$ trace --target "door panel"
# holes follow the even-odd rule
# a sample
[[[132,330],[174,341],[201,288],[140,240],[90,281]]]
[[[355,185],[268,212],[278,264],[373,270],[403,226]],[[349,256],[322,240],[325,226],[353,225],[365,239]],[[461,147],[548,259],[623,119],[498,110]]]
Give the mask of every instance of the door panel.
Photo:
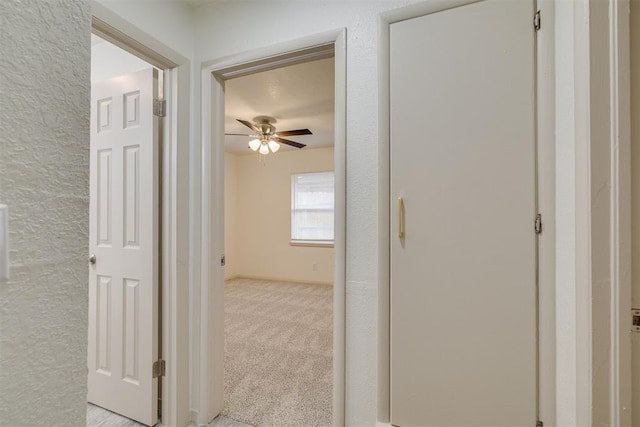
[[[534,55],[533,2],[488,0],[395,23],[390,28],[391,225],[391,422],[398,426],[534,426],[536,421],[536,238],[534,230],[535,208]],[[405,237],[398,238],[398,221],[404,220]],[[405,209],[397,206],[401,196]]]
[[[89,301],[89,314],[88,401],[148,425],[157,423],[157,381],[152,374],[152,365],[158,357],[158,154],[158,119],[153,114],[153,100],[157,94],[157,70],[150,69],[92,85],[90,203],[90,252],[96,255],[96,263],[90,266]]]

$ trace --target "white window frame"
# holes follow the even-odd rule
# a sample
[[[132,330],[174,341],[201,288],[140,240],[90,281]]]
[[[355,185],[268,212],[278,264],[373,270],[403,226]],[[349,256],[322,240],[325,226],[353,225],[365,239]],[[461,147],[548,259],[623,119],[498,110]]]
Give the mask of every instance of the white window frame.
[[[335,218],[335,173],[332,169],[325,171],[319,171],[309,172],[293,173],[291,176],[291,210],[290,245],[295,246],[307,246],[330,247],[334,247],[335,233],[335,219],[334,220],[334,230],[333,239],[294,239],[294,220],[296,187],[295,182],[296,182],[295,178],[298,176],[303,175],[326,174],[331,173],[334,179],[334,201],[332,211]]]

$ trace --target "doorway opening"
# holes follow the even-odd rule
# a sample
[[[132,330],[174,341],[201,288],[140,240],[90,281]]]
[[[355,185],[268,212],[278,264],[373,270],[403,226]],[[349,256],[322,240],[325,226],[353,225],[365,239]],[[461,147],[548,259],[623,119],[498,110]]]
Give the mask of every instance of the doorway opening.
[[[225,176],[225,133],[251,133],[253,125],[276,127],[275,134],[279,131],[307,129],[314,131],[305,121],[305,108],[294,106],[290,112],[282,104],[283,117],[275,117],[267,111],[248,112],[248,117],[229,117],[232,122],[236,119],[246,120],[248,125],[237,122],[239,127],[232,129],[225,128],[225,105],[228,94],[228,85],[232,86],[235,79],[285,67],[298,65],[303,67],[315,61],[332,60],[334,82],[330,90],[333,94],[333,154],[330,147],[306,150],[308,153],[324,151],[324,156],[333,160],[334,183],[333,230],[333,269],[330,261],[310,261],[291,264],[289,270],[305,267],[310,275],[306,282],[327,283],[325,279],[318,279],[323,272],[331,277],[332,344],[331,355],[330,380],[326,381],[330,396],[330,425],[344,425],[345,337],[345,219],[346,181],[345,119],[346,113],[345,30],[337,30],[204,63],[202,77],[203,105],[202,180],[201,217],[202,241],[200,259],[202,284],[197,304],[197,314],[199,359],[194,374],[200,384],[194,383],[194,388],[198,393],[198,412],[195,416],[197,422],[206,423],[225,411],[224,308],[226,263],[233,270],[238,257],[233,254],[234,248],[225,248],[224,188]],[[284,249],[298,252],[302,249],[322,251],[331,248],[314,246],[294,246],[308,243],[291,241],[291,202],[292,174],[305,171],[295,167],[286,172],[286,188],[284,202],[278,203],[284,210]],[[265,171],[275,170],[280,161],[292,155],[297,148],[282,148],[282,141],[278,141],[281,145],[277,153],[273,153],[273,147],[262,148],[265,163],[260,163],[260,149],[245,156],[249,162]],[[269,229],[277,219],[246,211],[242,213],[259,225]],[[268,268],[279,259],[277,253],[268,250],[257,258]],[[312,403],[301,392],[294,392],[291,399],[278,400],[286,405],[294,401]],[[290,136],[285,133],[284,138],[304,145],[308,135],[297,134]],[[302,115],[301,121],[288,123],[285,113]],[[315,166],[314,172],[329,172],[329,166]],[[294,340],[281,337],[285,346],[293,344]],[[238,142],[245,150],[250,137]],[[235,274],[255,277],[255,272]],[[300,372],[314,374],[301,366]],[[258,186],[259,179],[248,180]],[[320,335],[311,333],[312,341]],[[294,154],[305,153],[306,147]],[[226,138],[242,138],[237,135]],[[272,124],[270,118],[278,120]],[[294,374],[293,370],[282,370]],[[251,242],[250,235],[245,241]]]
[[[131,173],[139,166],[142,173],[142,149],[112,150],[112,152],[126,158],[128,168],[124,172],[130,176],[130,189],[125,198],[128,208],[137,204],[128,202],[157,194],[153,215],[142,215],[142,211],[128,209],[134,213],[125,220],[141,229],[154,218],[153,232],[157,235],[157,251],[149,262],[154,264],[152,269],[156,275],[155,287],[157,300],[153,306],[156,313],[135,315],[136,302],[145,302],[141,294],[137,294],[135,281],[115,280],[113,287],[104,285],[103,289],[120,287],[119,292],[129,291],[129,323],[140,325],[150,317],[163,328],[156,327],[158,335],[151,334],[157,344],[146,346],[133,346],[131,354],[147,352],[145,359],[151,367],[135,363],[135,357],[127,362],[134,372],[125,378],[134,385],[136,375],[152,375],[161,378],[159,389],[151,388],[144,398],[146,403],[157,402],[158,395],[162,397],[161,414],[154,415],[165,425],[184,425],[189,421],[188,382],[188,312],[182,308],[187,304],[188,289],[177,284],[188,281],[187,265],[179,261],[180,249],[188,246],[187,222],[188,204],[183,201],[187,196],[189,119],[188,115],[189,95],[189,60],[104,7],[96,3],[93,8],[92,33],[153,66],[157,75],[162,75],[163,83],[156,96],[162,95],[164,103],[156,103],[157,113],[162,116],[163,126],[157,136],[163,143],[156,142],[157,148],[154,153],[156,177],[153,191],[143,191],[143,187],[148,184]],[[122,109],[116,115],[115,102],[104,101],[100,106],[105,118],[109,117],[113,124],[126,122],[131,131],[143,123],[135,123],[138,116],[133,112],[142,112],[144,91],[130,90],[117,96],[126,99],[126,113]],[[125,190],[121,179],[102,193],[121,196]],[[103,341],[101,346],[112,345],[112,350],[136,339],[126,339],[121,343]],[[115,328],[115,318],[104,316],[103,327]],[[114,165],[106,149],[101,152],[104,165]],[[103,63],[104,69],[98,73],[114,68],[117,64]],[[121,232],[121,241],[133,236]],[[128,239],[127,246],[134,247],[134,239]],[[105,260],[96,255],[96,265]],[[121,208],[113,214],[124,216]],[[107,221],[105,230],[114,225]],[[122,354],[110,352],[121,358]],[[161,120],[155,114],[153,120]],[[152,351],[155,357],[148,357]]]
[[[333,341],[334,221],[334,61],[331,57],[260,72],[225,81],[225,174],[224,359],[224,399],[223,416],[252,425],[332,425]]]
[[[161,199],[160,186],[163,125],[163,112],[156,107],[162,101],[164,90],[162,70],[92,33],[91,78],[91,129],[90,148],[89,301],[87,426],[107,423],[117,426],[130,418],[150,427],[160,420],[161,412],[161,373],[154,368],[162,363],[161,290]]]

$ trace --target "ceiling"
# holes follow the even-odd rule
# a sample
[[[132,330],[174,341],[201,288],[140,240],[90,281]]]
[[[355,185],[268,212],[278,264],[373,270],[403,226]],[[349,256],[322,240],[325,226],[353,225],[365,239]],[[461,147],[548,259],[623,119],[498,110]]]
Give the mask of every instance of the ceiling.
[[[249,129],[235,120],[240,118],[254,123],[257,116],[270,116],[276,119],[276,132],[297,129],[308,128],[314,135],[294,136],[286,138],[307,145],[304,149],[334,146],[334,62],[333,57],[262,72],[225,81],[225,133],[254,133]],[[236,136],[225,136],[225,151],[237,154],[256,154],[247,147],[250,137]],[[281,151],[299,149],[282,144]]]

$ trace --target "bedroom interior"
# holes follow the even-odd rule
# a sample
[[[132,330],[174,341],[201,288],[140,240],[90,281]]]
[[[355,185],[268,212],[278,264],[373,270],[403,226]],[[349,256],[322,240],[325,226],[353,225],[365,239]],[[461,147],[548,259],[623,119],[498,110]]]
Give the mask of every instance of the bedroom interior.
[[[332,417],[333,256],[333,85],[334,61],[329,58],[289,66],[229,80],[225,84],[225,300],[224,416],[250,425],[330,425]]]

